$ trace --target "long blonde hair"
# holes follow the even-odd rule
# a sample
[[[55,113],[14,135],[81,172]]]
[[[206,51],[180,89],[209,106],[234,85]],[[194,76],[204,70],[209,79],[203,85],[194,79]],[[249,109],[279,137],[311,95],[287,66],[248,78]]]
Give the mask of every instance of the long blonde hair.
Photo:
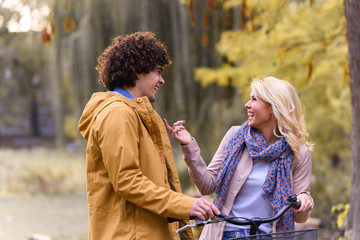
[[[296,159],[300,159],[300,146],[304,144],[312,150],[313,145],[307,141],[309,135],[307,132],[300,100],[293,86],[289,83],[283,80],[278,79],[274,77],[266,77],[262,79],[254,79],[251,84],[251,87],[255,94],[260,98],[271,105],[275,118],[274,135],[278,137],[284,136],[294,153]]]

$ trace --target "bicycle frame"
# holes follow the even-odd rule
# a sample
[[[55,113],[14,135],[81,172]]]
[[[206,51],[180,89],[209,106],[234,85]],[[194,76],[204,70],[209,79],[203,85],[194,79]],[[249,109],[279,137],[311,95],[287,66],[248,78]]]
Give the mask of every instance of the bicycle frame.
[[[190,227],[197,227],[208,224],[226,221],[233,224],[238,225],[250,225],[250,235],[255,235],[258,230],[259,226],[264,223],[267,223],[275,221],[284,215],[286,211],[287,211],[291,208],[299,209],[301,204],[297,202],[297,198],[294,194],[289,196],[287,200],[288,204],[283,207],[277,214],[272,217],[264,218],[260,218],[254,217],[256,218],[249,219],[238,217],[230,217],[224,214],[216,215],[218,218],[213,220],[209,220],[203,221],[197,218],[195,219],[195,223],[187,225],[181,228],[176,231],[180,239],[180,233]]]

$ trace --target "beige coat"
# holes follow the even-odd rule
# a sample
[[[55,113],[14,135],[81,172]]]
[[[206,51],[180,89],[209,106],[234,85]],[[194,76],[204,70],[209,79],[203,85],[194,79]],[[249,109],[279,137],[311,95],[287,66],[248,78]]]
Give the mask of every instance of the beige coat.
[[[87,190],[89,214],[89,240],[110,240],[121,239],[125,240],[152,239],[157,240],[178,239],[174,232],[179,226],[178,222],[168,225],[167,217],[175,218],[184,220],[188,218],[194,199],[181,193],[180,183],[174,160],[170,143],[163,121],[154,110],[147,97],[129,99],[117,93],[103,92],[94,94],[86,106],[79,122],[79,131],[87,141],[86,160]]]
[[[202,195],[208,195],[214,193],[216,188],[215,182],[221,167],[221,163],[224,158],[224,151],[233,134],[239,130],[240,126],[234,126],[225,135],[220,145],[209,166],[207,166],[200,154],[200,150],[195,140],[192,141],[189,145],[181,147],[184,155],[185,160],[189,168],[190,175]],[[246,148],[243,153],[237,167],[231,180],[229,186],[222,212],[227,215],[229,214],[237,194],[248,177],[254,164]],[[293,193],[298,194],[302,192],[310,193],[311,163],[311,159],[310,150],[303,145],[300,150],[300,157],[301,159],[294,164],[292,164],[292,177],[291,175],[293,189]],[[224,230],[225,222],[206,225],[202,232],[200,239],[213,240],[218,240],[222,239],[222,235]],[[308,217],[308,214],[295,214],[295,221],[300,222],[305,222]]]

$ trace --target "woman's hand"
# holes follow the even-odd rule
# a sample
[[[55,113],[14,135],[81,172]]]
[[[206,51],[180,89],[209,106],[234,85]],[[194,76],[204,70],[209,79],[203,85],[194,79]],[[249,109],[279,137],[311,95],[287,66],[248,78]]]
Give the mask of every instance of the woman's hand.
[[[178,121],[173,124],[173,127],[170,126],[165,118],[164,117],[164,122],[166,127],[168,131],[172,133],[173,138],[181,144],[183,145],[187,145],[192,141],[192,137],[190,134],[183,125],[184,123],[185,125],[185,121],[183,120]]]
[[[307,213],[313,209],[313,200],[310,195],[309,195],[306,193],[301,193],[297,195],[297,201],[301,203],[301,207],[297,210],[297,213]]]

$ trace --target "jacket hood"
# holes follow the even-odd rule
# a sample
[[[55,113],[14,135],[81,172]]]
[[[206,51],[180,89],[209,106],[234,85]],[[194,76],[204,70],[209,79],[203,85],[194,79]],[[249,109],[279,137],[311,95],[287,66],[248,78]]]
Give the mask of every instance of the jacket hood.
[[[94,121],[99,113],[107,106],[113,102],[118,101],[129,102],[127,103],[131,102],[131,100],[126,98],[121,95],[117,93],[105,92],[99,92],[93,94],[88,102],[85,107],[79,121],[78,126],[81,135],[87,140],[88,140],[93,121]]]

